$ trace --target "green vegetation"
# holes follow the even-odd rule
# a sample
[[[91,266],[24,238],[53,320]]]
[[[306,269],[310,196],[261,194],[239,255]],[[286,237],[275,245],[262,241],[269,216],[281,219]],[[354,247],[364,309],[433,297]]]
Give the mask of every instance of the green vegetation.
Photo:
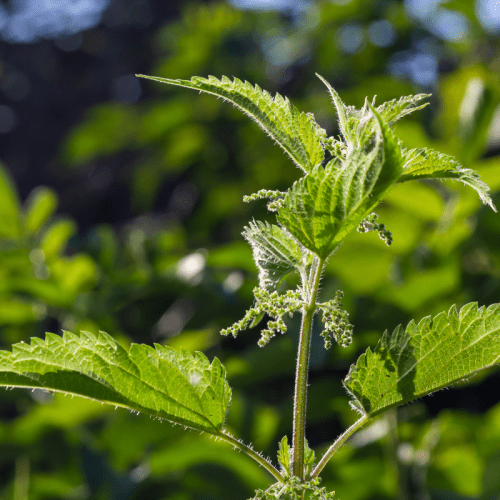
[[[243,233],[252,247],[260,278],[260,287],[254,290],[256,305],[249,310],[243,319],[221,333],[235,335],[266,314],[271,318],[262,333],[259,345],[263,347],[277,334],[287,330],[283,315],[302,314],[296,366],[292,449],[284,436],[278,455],[282,473],[250,447],[232,437],[224,428],[231,392],[225,378],[225,370],[216,357],[211,365],[202,353],[191,354],[158,345],[154,348],[133,343],[128,353],[108,335],[100,332],[98,337],[84,332],[79,336],[66,332],[63,337],[47,333],[45,341],[33,337],[31,344],[15,344],[12,352],[0,351],[1,385],[34,388],[73,394],[138,411],[205,432],[225,440],[254,459],[279,481],[265,490],[257,490],[257,499],[333,499],[335,494],[320,486],[319,474],[349,436],[376,416],[390,409],[441,389],[495,365],[500,358],[500,315],[498,305],[478,309],[477,304],[465,305],[458,314],[455,308],[434,318],[426,317],[417,325],[412,321],[405,330],[399,327],[390,336],[386,331],[373,353],[369,348],[351,369],[344,383],[353,399],[352,405],[362,416],[330,446],[318,463],[306,440],[306,415],[310,353],[315,313],[322,311],[325,349],[335,341],[344,348],[351,344],[353,330],[341,305],[339,292],[330,302],[318,302],[320,283],[326,264],[346,237],[356,228],[361,232],[377,231],[388,246],[392,243],[392,236],[372,212],[395,184],[413,179],[438,178],[458,179],[477,190],[482,201],[497,211],[488,193],[489,189],[476,172],[463,168],[451,157],[427,150],[406,150],[390,129],[390,124],[422,106],[416,106],[425,96],[406,97],[377,106],[366,99],[362,109],[346,107],[334,89],[326,82],[339,118],[340,138],[329,137],[310,114],[301,113],[279,94],[275,96],[236,79],[194,78],[189,81],[147,77],[162,82],[196,89],[213,94],[233,103],[256,121],[290,156],[305,174],[286,191],[260,191],[246,200],[269,198],[268,210],[275,212],[279,226],[254,221]],[[53,197],[47,193],[37,196],[25,218],[27,232],[38,230],[56,206]],[[297,274],[298,282],[295,288],[283,287],[283,278],[291,273]]]
[[[498,109],[500,103],[499,36],[483,26],[470,0],[438,2],[428,18],[417,17],[411,7],[431,3],[406,1],[318,0],[290,16],[284,11],[242,10],[221,1],[199,3],[188,0],[169,17],[152,15],[156,23],[142,28],[115,23],[141,22],[139,2],[126,2],[95,29],[82,33],[80,48],[68,53],[50,40],[33,46],[9,45],[2,58],[2,96],[16,117],[14,133],[2,134],[0,182],[0,348],[12,362],[12,346],[45,343],[45,332],[75,332],[74,343],[107,332],[129,357],[142,344],[202,353],[224,366],[233,393],[223,426],[228,441],[139,412],[111,404],[42,390],[0,390],[0,497],[18,500],[230,500],[254,497],[256,488],[277,496],[285,486],[258,462],[231,447],[249,443],[277,466],[290,489],[308,487],[293,477],[293,400],[302,297],[296,294],[313,259],[301,262],[303,244],[324,245],[319,226],[293,229],[305,243],[287,235],[276,219],[283,194],[307,174],[293,159],[314,161],[316,130],[309,128],[307,143],[286,142],[292,128],[277,128],[286,150],[234,106],[206,93],[128,76],[119,83],[134,82],[133,100],[121,100],[113,81],[125,71],[190,81],[191,75],[235,76],[287,96],[299,111],[311,111],[330,141],[321,145],[335,155],[343,138],[331,97],[315,73],[322,74],[352,111],[364,109],[365,97],[383,119],[380,104],[397,102],[400,96],[428,94],[407,109],[428,105],[388,126],[402,144],[413,177],[440,166],[450,178],[432,177],[406,183],[404,175],[385,193],[381,203],[350,232],[323,267],[311,338],[305,438],[316,455],[304,450],[305,478],[334,451],[312,487],[335,493],[339,500],[499,500],[500,409],[498,368],[485,369],[445,390],[383,412],[347,438],[363,415],[350,407],[343,382],[356,359],[370,359],[374,369],[395,367],[398,353],[384,357],[385,329],[403,337],[412,319],[424,330],[428,315],[446,325],[451,307],[487,326],[488,305],[500,302],[500,217],[477,195],[485,193],[473,171],[491,188],[491,197],[498,208],[500,184]],[[398,383],[398,371],[385,378],[399,397],[418,395],[427,381],[417,369]],[[350,389],[365,410],[387,402],[370,385],[355,384]],[[10,101],[5,87],[22,90],[17,72],[25,74],[32,90],[23,101]],[[441,18],[465,20],[465,29],[445,38],[439,31]],[[252,319],[236,340],[218,333],[242,321],[250,307]],[[454,380],[473,365],[429,379],[432,388]],[[342,231],[348,221],[314,214],[321,223]],[[440,352],[453,343],[444,328]],[[417,342],[403,353],[418,358]],[[169,9],[177,2],[147,1]],[[463,182],[449,175],[460,166]],[[374,134],[381,132],[369,111]],[[361,383],[363,370],[350,372]],[[277,309],[274,293],[284,302]],[[66,128],[64,139],[54,132]]]

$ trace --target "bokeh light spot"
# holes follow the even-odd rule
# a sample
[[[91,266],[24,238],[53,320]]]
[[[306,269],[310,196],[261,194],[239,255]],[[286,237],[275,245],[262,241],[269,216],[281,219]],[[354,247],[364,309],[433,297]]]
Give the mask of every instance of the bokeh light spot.
[[[495,33],[500,31],[500,0],[476,0],[476,14],[479,20],[486,29],[491,32]]]
[[[283,66],[287,64],[291,60],[292,56],[291,45],[287,38],[279,36],[263,39],[262,46],[263,50],[265,54],[267,60],[272,64],[278,66]]]
[[[206,262],[206,256],[201,252],[195,252],[181,259],[177,264],[176,273],[179,278],[191,284],[197,284],[201,281]]]
[[[349,53],[353,53],[357,51],[361,46],[363,42],[364,38],[364,34],[362,29],[359,25],[355,24],[347,24],[338,29],[337,35],[338,41],[340,47],[344,52]]]
[[[371,23],[368,29],[368,35],[371,43],[376,46],[381,47],[385,47],[389,46],[394,43],[396,38],[396,34],[393,25],[389,21],[385,20],[379,20]]]
[[[12,43],[32,43],[42,38],[53,39],[74,34],[95,26],[100,22],[103,13],[109,4],[109,0],[74,0],[70,1],[48,0],[12,0],[12,9],[8,10],[0,3],[0,38]]]
[[[408,14],[412,17],[423,20],[428,18],[434,14],[442,0],[405,0],[405,9]]]
[[[436,15],[431,18],[429,22],[430,26],[435,34],[441,38],[451,41],[458,41],[463,39],[468,35],[469,29],[467,19],[461,13],[452,11],[443,11],[436,12]]]
[[[230,3],[236,7],[242,9],[265,10],[291,10],[295,12],[299,12],[307,9],[311,3],[310,1],[302,0],[300,3],[295,0],[229,0]]]
[[[410,50],[400,52],[394,55],[388,63],[389,72],[394,75],[399,77],[408,78],[418,85],[427,86],[434,85],[437,79],[438,71],[438,61],[435,55],[428,53]]]
[[[242,273],[238,271],[235,271],[230,273],[224,281],[222,285],[223,289],[226,293],[235,293],[243,285],[244,281],[244,277]]]

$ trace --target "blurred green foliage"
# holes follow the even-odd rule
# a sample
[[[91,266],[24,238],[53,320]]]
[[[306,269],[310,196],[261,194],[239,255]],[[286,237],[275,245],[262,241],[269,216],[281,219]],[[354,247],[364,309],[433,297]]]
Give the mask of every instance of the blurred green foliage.
[[[250,304],[257,278],[250,248],[244,242],[240,232],[251,217],[266,219],[264,203],[242,204],[242,196],[262,188],[283,189],[300,176],[298,170],[253,123],[217,99],[151,83],[146,85],[146,99],[132,106],[109,101],[92,108],[61,146],[61,162],[76,171],[128,151],[132,160],[123,165],[120,179],[128,184],[136,218],[115,227],[101,225],[81,234],[72,220],[57,214],[57,193],[40,186],[22,204],[4,166],[0,170],[0,339],[3,346],[51,331],[105,330],[126,346],[132,341],[159,342],[219,356],[225,365],[234,394],[227,421],[230,430],[274,458],[280,437],[290,433],[297,324],[291,319],[289,333],[262,349],[256,347],[259,326],[236,340],[218,338],[218,331],[236,321]],[[315,71],[334,84],[345,103],[361,106],[366,96],[377,95],[378,102],[422,91],[432,91],[431,106],[397,124],[396,133],[409,148],[427,146],[455,156],[464,166],[476,169],[495,192],[500,190],[499,123],[499,40],[479,23],[469,1],[447,1],[436,8],[463,15],[469,30],[461,39],[441,37],[399,1],[322,1],[312,2],[294,17],[273,11],[239,10],[222,1],[206,4],[187,2],[180,18],[150,36],[157,63],[148,73],[169,78],[232,75],[288,96],[300,110],[311,111],[330,134],[336,133],[334,109]],[[481,305],[497,302],[500,294],[500,217],[482,206],[475,192],[456,183],[423,182],[398,185],[379,209],[380,219],[394,235],[394,244],[387,248],[375,234],[352,234],[329,262],[321,293],[326,298],[342,287],[355,329],[353,345],[326,353],[317,334],[312,352],[311,386],[308,401],[309,443],[321,452],[355,417],[340,382],[359,352],[374,344],[384,329],[477,299]],[[250,459],[205,436],[85,400],[19,391],[3,392],[0,426],[0,497],[18,500],[81,499],[122,499],[195,500],[247,498],[270,479]],[[408,406],[362,431],[335,456],[322,475],[341,500],[500,499],[500,409],[497,374],[475,378],[471,389],[461,387]],[[422,54],[440,60],[445,68],[422,84],[423,66],[413,75],[408,60]],[[375,21],[388,21],[395,34],[392,42],[376,43]]]

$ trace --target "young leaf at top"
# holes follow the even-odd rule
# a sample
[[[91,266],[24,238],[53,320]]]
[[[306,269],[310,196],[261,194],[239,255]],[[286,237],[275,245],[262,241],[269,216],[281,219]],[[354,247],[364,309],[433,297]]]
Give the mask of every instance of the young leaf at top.
[[[400,145],[376,110],[371,108],[373,124],[366,122],[365,127],[375,127],[375,144],[369,153],[359,149],[352,149],[343,161],[334,158],[324,167],[318,166],[309,174],[295,183],[287,193],[278,211],[277,220],[284,227],[303,245],[319,257],[324,259],[330,255],[350,231],[354,229],[370,214],[386,192],[400,177],[403,164]]]
[[[437,151],[423,148],[404,151],[404,159],[405,163],[402,174],[398,182],[403,182],[413,180],[418,180],[427,178],[454,179],[459,180],[476,190],[483,203],[487,204],[496,212],[496,208],[491,198],[488,193],[489,189],[488,185],[482,181],[478,173],[473,170],[461,167],[459,163],[452,156],[440,153]]]
[[[418,94],[414,95],[404,96],[398,99],[394,99],[386,102],[380,105],[376,108],[380,115],[383,121],[389,125],[409,114],[415,111],[420,110],[430,104],[428,102],[418,105],[419,102],[431,96],[431,94]]]
[[[262,288],[276,288],[277,284],[287,275],[292,272],[298,272],[303,278],[307,279],[305,274],[309,252],[300,246],[291,235],[287,234],[285,230],[278,226],[257,221],[250,223],[249,227],[245,228],[243,235],[252,247],[254,259],[259,270],[259,286]]]
[[[338,121],[340,130],[344,139],[347,144],[351,145],[355,142],[351,135],[350,130],[348,126],[348,121],[349,115],[356,109],[353,107],[348,107],[344,104],[339,95],[333,87],[320,75],[316,73],[316,75],[326,86],[329,92],[337,111]]]
[[[366,121],[370,119],[370,110],[374,105],[375,97],[370,105],[366,99],[364,107],[358,110],[353,106],[346,106],[334,88],[322,77],[318,74],[316,74],[326,86],[331,96],[337,112],[340,131],[349,149],[363,147],[367,144],[370,139],[373,132],[373,128],[364,126]],[[389,125],[403,117],[426,106],[428,103],[417,105],[421,100],[430,96],[430,94],[420,94],[413,96],[406,96],[386,102],[375,108],[381,119],[385,124]],[[363,126],[366,129],[360,133]]]
[[[106,333],[100,332],[98,337],[86,332],[81,332],[80,336],[65,331],[63,337],[47,332],[45,340],[33,337],[30,344],[21,343],[13,345],[12,351],[0,351],[0,386],[38,388],[77,395],[138,411],[213,434],[220,434],[232,393],[225,379],[225,370],[216,357],[211,365],[203,354],[198,352],[193,356],[188,351],[177,352],[169,347],[157,345],[153,348],[146,345],[132,344],[128,352],[118,344]]]
[[[247,81],[243,82],[236,78],[232,81],[224,75],[220,81],[212,75],[207,78],[193,77],[189,80],[172,79],[140,75],[136,76],[174,85],[198,90],[218,96],[232,103],[257,122],[260,127],[284,149],[298,166],[307,173],[323,160],[324,154],[322,143],[325,133],[315,121],[311,113],[300,112],[285,98],[278,94],[273,97],[266,91],[261,89],[258,85],[253,86]]]
[[[464,306],[458,315],[454,305],[448,313],[443,312],[434,317],[426,317],[417,324],[411,320],[405,331],[401,326],[397,327],[391,335],[386,331],[373,352],[369,348],[351,368],[344,382],[345,386],[353,398],[353,406],[363,414],[372,417],[394,407],[407,403],[450,385],[470,376],[477,372],[491,367],[500,361],[500,304],[478,308],[477,303],[471,303]]]

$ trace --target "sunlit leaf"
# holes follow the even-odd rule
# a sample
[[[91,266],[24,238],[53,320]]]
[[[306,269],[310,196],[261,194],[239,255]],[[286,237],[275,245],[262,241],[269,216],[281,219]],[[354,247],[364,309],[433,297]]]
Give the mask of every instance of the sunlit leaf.
[[[57,196],[51,188],[41,187],[34,190],[31,194],[25,210],[25,227],[29,232],[36,233],[48,220],[56,210],[58,201]]]
[[[372,109],[375,125],[378,129],[375,144],[369,153],[359,149],[352,149],[343,161],[334,158],[325,167],[319,166],[314,168],[312,172],[295,183],[286,195],[277,215],[278,221],[307,248],[322,258],[326,258],[340,243],[374,208],[383,196],[399,177],[402,169],[402,162],[399,144],[376,111]]]
[[[76,232],[76,224],[71,220],[59,220],[48,227],[43,236],[41,244],[41,248],[44,252],[46,258],[54,257],[58,255],[65,247],[69,238]]]
[[[409,114],[415,111],[420,110],[427,106],[429,102],[418,105],[418,102],[431,96],[431,94],[418,94],[414,95],[404,96],[398,99],[394,99],[386,102],[376,108],[385,123],[391,124]]]
[[[0,351],[0,386],[37,388],[73,394],[142,412],[197,429],[216,433],[222,428],[231,395],[230,389],[225,379],[225,370],[216,357],[211,365],[203,354],[198,352],[194,356],[186,351],[177,352],[170,348],[158,345],[153,348],[146,345],[132,344],[128,352],[107,334],[100,332],[98,337],[83,331],[79,336],[66,331],[62,337],[47,332],[45,340],[33,337],[30,344],[15,344],[11,351]]]
[[[477,372],[492,367],[500,361],[500,304],[478,308],[477,303],[470,303],[463,307],[458,314],[454,305],[448,313],[442,312],[433,318],[429,316],[423,319],[417,324],[412,320],[405,330],[399,325],[391,335],[386,331],[373,352],[369,348],[352,367],[344,382],[345,386],[353,398],[353,406],[361,412],[372,417],[388,409],[414,400],[448,386],[472,375]]]
[[[465,90],[465,94],[459,109],[459,127],[458,131],[461,139],[462,149],[462,157],[465,162],[478,159],[483,153],[488,146],[487,141],[494,114],[500,102],[500,91],[497,81],[491,82],[488,74],[486,79],[478,77],[471,78],[468,82]]]
[[[371,136],[374,130],[372,127],[365,127],[365,133],[360,133],[365,121],[371,116],[370,110],[374,103],[374,99],[371,107],[367,100],[364,107],[360,109],[350,106],[345,105],[336,91],[324,78],[316,74],[326,86],[331,96],[337,112],[339,123],[339,128],[346,143],[351,147],[363,145]],[[418,102],[430,96],[430,94],[420,94],[413,96],[406,96],[386,102],[375,108],[383,122],[388,125],[413,112],[421,109],[429,103],[427,103],[417,106]]]
[[[121,103],[105,103],[93,107],[84,121],[75,127],[66,137],[62,146],[62,155],[65,161],[72,167],[78,167],[95,158],[110,155],[136,144],[138,139],[137,130],[137,119],[134,106],[126,106]]]
[[[287,152],[295,163],[306,172],[310,172],[314,166],[322,161],[324,152],[321,141],[324,136],[311,114],[301,113],[287,99],[278,94],[273,97],[266,91],[261,89],[257,84],[254,88],[249,82],[243,82],[236,78],[232,81],[224,75],[220,81],[212,75],[207,78],[194,77],[189,80],[179,80],[141,75],[137,76],[165,83],[195,89],[218,96],[232,103],[257,122],[259,126]]]
[[[489,194],[489,187],[481,179],[478,173],[473,170],[464,168],[451,156],[432,150],[425,148],[421,148],[404,151],[404,159],[405,163],[403,172],[398,182],[403,182],[411,180],[416,180],[428,178],[455,179],[460,181],[476,190],[483,203],[487,204],[496,212],[496,208]]]
[[[282,471],[287,478],[291,473],[290,452],[290,448],[288,442],[287,436],[284,436],[280,442],[277,457],[279,464],[281,465]]]
[[[1,163],[0,164],[0,237],[7,237],[16,239],[20,236],[19,201],[17,193],[8,173]]]

